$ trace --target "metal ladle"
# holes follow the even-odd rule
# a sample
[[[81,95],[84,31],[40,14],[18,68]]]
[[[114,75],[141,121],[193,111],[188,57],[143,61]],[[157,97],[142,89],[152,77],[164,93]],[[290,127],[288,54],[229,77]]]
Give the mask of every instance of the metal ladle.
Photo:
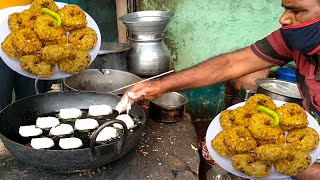
[[[170,70],[170,71],[165,72],[155,76],[153,76],[149,78],[139,81],[135,83],[133,83],[123,87],[110,91],[109,93],[113,93],[120,90],[133,86],[138,83],[139,83],[151,80],[165,75],[170,73],[174,72],[174,70]]]

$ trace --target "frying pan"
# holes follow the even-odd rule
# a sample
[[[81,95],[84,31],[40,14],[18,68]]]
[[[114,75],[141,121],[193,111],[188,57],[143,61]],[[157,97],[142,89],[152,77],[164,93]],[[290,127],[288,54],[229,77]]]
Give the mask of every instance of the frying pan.
[[[46,93],[28,97],[15,102],[8,106],[0,112],[0,137],[9,152],[18,159],[34,166],[45,169],[50,169],[51,171],[68,172],[72,172],[82,170],[88,170],[100,167],[120,158],[130,151],[135,146],[139,143],[141,136],[145,129],[146,116],[142,108],[134,103],[130,112],[131,117],[140,119],[142,125],[133,132],[129,134],[124,123],[118,120],[110,120],[100,126],[95,132],[92,137],[90,147],[86,148],[69,150],[54,150],[34,149],[28,146],[24,145],[18,132],[20,126],[28,124],[35,124],[36,118],[41,115],[56,111],[58,111],[63,108],[71,108],[88,109],[90,105],[101,104],[109,104],[114,110],[121,97],[115,95],[95,92],[73,91],[65,91],[63,92],[58,92]],[[95,139],[100,131],[105,127],[114,123],[118,123],[123,124],[125,130],[120,140],[101,145],[95,144]]]
[[[88,69],[67,78],[63,79],[63,86],[65,90],[88,91],[94,91],[99,92],[106,93],[124,86],[143,80],[140,77],[128,72],[110,69],[103,69],[102,72],[97,69]],[[125,92],[128,88],[120,90],[112,94],[121,95],[125,93]]]

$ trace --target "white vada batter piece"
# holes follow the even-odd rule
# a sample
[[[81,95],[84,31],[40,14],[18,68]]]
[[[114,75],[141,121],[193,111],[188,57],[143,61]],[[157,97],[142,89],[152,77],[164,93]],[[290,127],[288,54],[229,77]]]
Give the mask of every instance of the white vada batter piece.
[[[82,114],[81,110],[76,108],[64,108],[66,109],[61,109],[59,113],[59,117],[63,119],[72,119],[80,117]]]
[[[99,125],[97,121],[97,120],[89,118],[87,119],[77,119],[75,122],[75,129],[80,130],[87,130],[96,129]]]
[[[19,129],[19,134],[23,137],[31,137],[41,135],[43,132],[41,128],[37,128],[36,125],[28,125],[26,126],[20,126]]]
[[[59,119],[55,117],[38,117],[36,121],[36,127],[43,129],[46,129],[54,127],[60,124]]]
[[[120,113],[123,113],[121,112],[127,111],[128,114],[131,109],[131,106],[134,102],[134,100],[133,100],[127,95],[125,95],[123,99],[117,104],[115,109]]]
[[[31,141],[31,146],[35,149],[45,149],[50,148],[54,146],[54,142],[51,138],[43,137],[41,138],[32,138]]]
[[[74,131],[72,126],[68,124],[61,124],[57,126],[50,129],[49,134],[52,135],[56,136],[67,135],[73,133],[73,131]]]
[[[134,126],[134,122],[130,116],[131,115],[125,114],[122,114],[118,115],[115,119],[123,121],[126,125],[128,129],[132,128]],[[113,124],[114,127],[121,129],[123,129],[123,126],[121,124],[117,123]]]
[[[99,142],[108,140],[112,138],[115,138],[117,135],[117,130],[113,127],[105,127],[98,135],[96,139],[96,142]]]
[[[83,144],[81,140],[81,139],[74,137],[70,137],[72,138],[61,138],[59,141],[59,146],[63,149],[73,149],[81,147]]]
[[[89,115],[94,116],[99,116],[112,114],[113,111],[111,107],[108,105],[102,104],[104,105],[90,105],[89,108]]]

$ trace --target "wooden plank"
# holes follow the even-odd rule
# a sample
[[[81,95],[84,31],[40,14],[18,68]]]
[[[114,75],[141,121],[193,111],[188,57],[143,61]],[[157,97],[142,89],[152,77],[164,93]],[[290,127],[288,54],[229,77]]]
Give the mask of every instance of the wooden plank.
[[[116,5],[117,21],[118,33],[118,37],[119,43],[126,43],[128,41],[127,38],[127,29],[125,25],[119,20],[119,16],[120,17],[126,14],[127,14],[127,0],[114,0],[116,1]]]

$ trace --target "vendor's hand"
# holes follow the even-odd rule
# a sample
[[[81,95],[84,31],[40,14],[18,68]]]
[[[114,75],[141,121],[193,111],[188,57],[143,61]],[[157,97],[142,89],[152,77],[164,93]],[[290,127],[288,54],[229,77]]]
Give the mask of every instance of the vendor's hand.
[[[161,84],[160,80],[156,81],[150,81],[138,83],[134,86],[128,90],[126,92],[122,97],[119,103],[117,104],[116,109],[119,113],[121,113],[125,111],[128,113],[131,108],[131,106],[134,101],[138,101],[146,99],[154,99],[161,96],[165,91]]]
[[[138,83],[132,87],[128,90],[126,92],[122,97],[121,101],[122,100],[127,96],[134,101],[147,100],[155,99],[159,97],[166,92],[162,85],[161,80],[157,80],[155,81],[149,81]]]
[[[295,176],[293,177],[297,180],[319,180],[320,176],[320,164],[318,163],[314,163],[303,172],[302,173]]]

